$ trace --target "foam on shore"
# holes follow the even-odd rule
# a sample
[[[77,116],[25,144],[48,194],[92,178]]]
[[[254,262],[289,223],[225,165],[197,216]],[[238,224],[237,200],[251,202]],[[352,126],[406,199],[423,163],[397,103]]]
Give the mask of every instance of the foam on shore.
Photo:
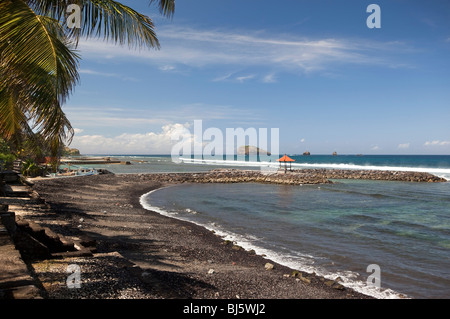
[[[299,252],[293,253],[282,253],[262,247],[257,242],[259,238],[249,235],[240,235],[227,230],[214,223],[204,224],[194,221],[186,217],[181,216],[176,212],[169,212],[159,207],[153,206],[148,202],[148,197],[155,192],[162,189],[175,186],[169,186],[153,190],[141,196],[139,200],[142,207],[147,210],[156,212],[164,216],[189,222],[203,227],[214,232],[225,240],[233,242],[247,250],[254,250],[257,255],[265,255],[268,259],[290,268],[308,273],[314,273],[319,276],[332,280],[339,277],[343,280],[340,283],[344,286],[352,289],[360,293],[380,299],[391,299],[404,298],[404,295],[390,289],[378,288],[367,285],[365,282],[358,280],[359,274],[349,271],[334,272],[333,273],[317,267],[313,265],[315,256],[306,255]]]

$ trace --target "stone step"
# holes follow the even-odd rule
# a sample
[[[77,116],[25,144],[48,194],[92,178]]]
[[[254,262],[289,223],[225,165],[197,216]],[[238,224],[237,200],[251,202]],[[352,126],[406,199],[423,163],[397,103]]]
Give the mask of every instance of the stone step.
[[[10,234],[14,234],[17,226],[15,220],[15,213],[10,211],[0,211],[0,223],[7,229]]]
[[[42,202],[40,200],[31,198],[29,197],[0,197],[0,205],[34,205],[39,204]]]
[[[4,180],[3,181],[8,183],[9,182],[15,182],[19,181],[20,178],[17,172],[11,171],[2,171],[4,172],[0,172],[0,180]]]
[[[22,218],[17,218],[16,223],[20,230],[27,233],[47,247],[51,253],[63,252],[72,251],[76,251],[75,245],[73,241],[63,236],[59,235],[48,228],[47,227],[43,227],[36,223],[32,221],[26,220]]]
[[[3,223],[0,222],[0,236],[9,236],[9,233],[7,229],[3,224]]]
[[[18,185],[13,185],[6,184],[3,188],[4,191],[6,196],[21,197],[26,197],[30,194],[31,190],[28,186]]]
[[[40,291],[37,287],[35,280],[31,276],[25,263],[22,259],[20,253],[16,248],[5,226],[0,222],[0,299],[41,299]]]

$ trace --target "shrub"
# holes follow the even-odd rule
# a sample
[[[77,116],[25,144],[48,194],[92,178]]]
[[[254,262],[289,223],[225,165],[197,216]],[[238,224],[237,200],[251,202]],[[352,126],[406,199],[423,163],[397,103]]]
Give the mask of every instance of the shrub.
[[[21,168],[22,175],[32,177],[40,176],[43,175],[46,169],[42,167],[37,164],[31,159],[27,159],[26,161],[22,163],[22,170]]]
[[[8,154],[0,153],[0,169],[8,170],[13,168],[13,162],[15,161],[16,157],[12,154]]]

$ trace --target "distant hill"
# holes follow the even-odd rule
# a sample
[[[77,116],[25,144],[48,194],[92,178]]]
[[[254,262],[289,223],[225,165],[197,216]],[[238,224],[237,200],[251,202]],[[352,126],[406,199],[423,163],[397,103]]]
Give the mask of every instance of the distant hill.
[[[271,153],[266,150],[258,148],[259,147],[247,145],[245,146],[240,146],[237,151],[237,155],[271,155]]]
[[[70,148],[66,146],[65,146],[62,152],[62,156],[79,156],[81,155],[79,150],[75,148]]]

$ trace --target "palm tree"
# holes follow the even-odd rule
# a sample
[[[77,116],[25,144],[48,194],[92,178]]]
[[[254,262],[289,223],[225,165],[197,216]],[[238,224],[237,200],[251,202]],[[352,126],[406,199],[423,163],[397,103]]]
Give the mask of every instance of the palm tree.
[[[116,1],[110,0],[0,0],[0,136],[15,145],[25,138],[30,139],[38,133],[52,149],[53,156],[55,157],[63,141],[70,143],[74,133],[71,125],[61,107],[72,92],[79,79],[78,69],[80,56],[76,49],[80,37],[102,37],[106,40],[111,40],[122,45],[127,44],[131,47],[159,48],[159,43],[154,30],[154,26],[150,18]],[[65,22],[67,15],[66,11],[69,4],[75,4],[82,8],[81,28],[69,28]],[[150,0],[150,5],[156,3],[162,15],[168,17],[173,15],[176,0]]]

